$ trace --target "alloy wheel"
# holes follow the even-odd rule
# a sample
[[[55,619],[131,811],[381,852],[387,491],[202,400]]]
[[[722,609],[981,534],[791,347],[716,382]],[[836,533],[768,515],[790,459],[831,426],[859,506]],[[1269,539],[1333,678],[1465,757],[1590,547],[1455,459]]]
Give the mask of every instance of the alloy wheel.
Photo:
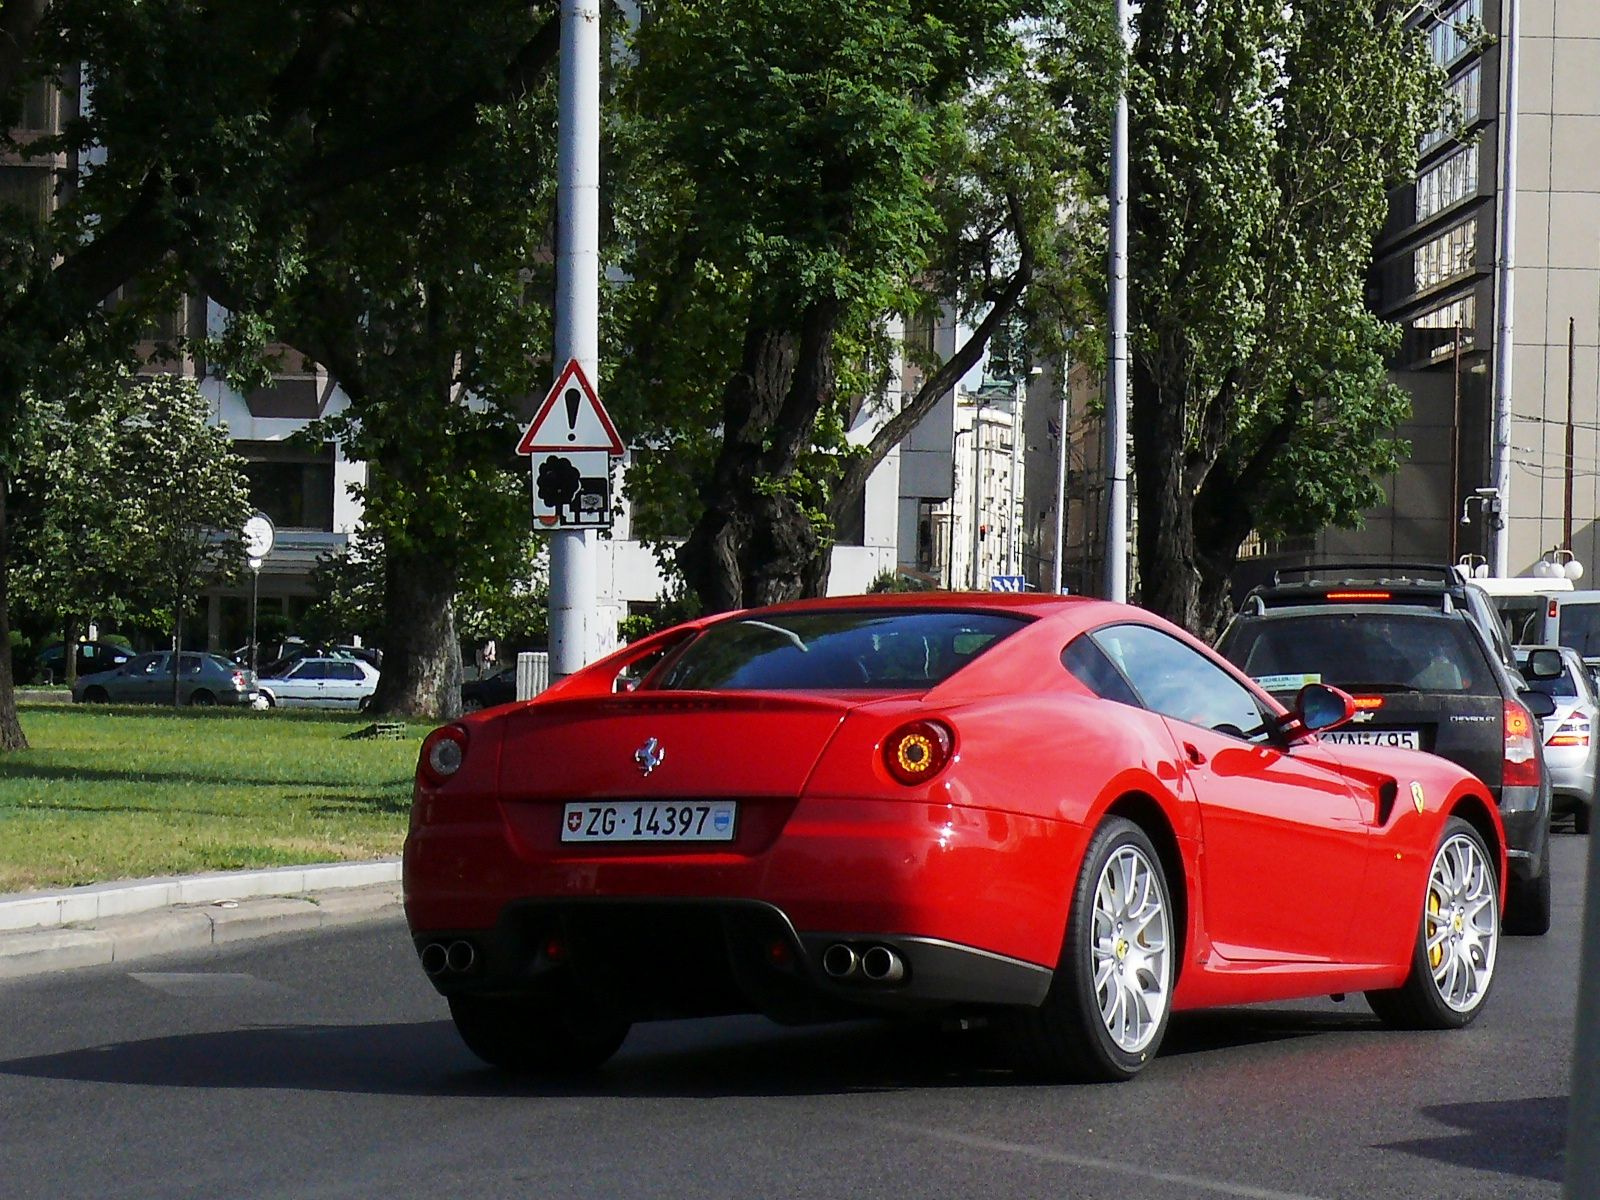
[[[1499,931],[1493,869],[1475,840],[1459,833],[1448,838],[1437,853],[1429,877],[1425,931],[1428,964],[1441,1001],[1460,1013],[1476,1008],[1491,981],[1495,964]]]
[[[1101,1018],[1113,1041],[1125,1052],[1136,1053],[1145,1049],[1157,1035],[1170,998],[1171,966],[1169,947],[1171,939],[1170,915],[1156,868],[1137,846],[1124,845],[1106,862],[1096,886],[1093,916],[1092,949],[1094,988]]]

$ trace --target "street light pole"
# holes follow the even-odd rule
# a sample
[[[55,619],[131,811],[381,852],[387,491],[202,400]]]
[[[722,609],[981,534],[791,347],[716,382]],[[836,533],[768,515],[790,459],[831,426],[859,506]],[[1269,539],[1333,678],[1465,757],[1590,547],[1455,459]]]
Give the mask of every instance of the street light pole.
[[[248,564],[252,578],[250,618],[250,637],[249,668],[252,679],[256,677],[258,664],[257,625],[259,574],[264,561],[261,557],[249,557]]]
[[[1104,568],[1105,598],[1124,603],[1127,597],[1127,572],[1128,468],[1126,442],[1128,417],[1128,292],[1127,269],[1128,245],[1129,143],[1128,71],[1125,67],[1118,93],[1111,143],[1110,237],[1110,359],[1107,381],[1105,446],[1108,506]],[[1130,0],[1116,0],[1116,18],[1125,49],[1131,56],[1132,40]]]
[[[973,427],[973,518],[972,537],[971,590],[979,590],[979,567],[981,540],[982,468],[981,460],[982,438],[982,415],[984,398],[979,394],[974,396]]]

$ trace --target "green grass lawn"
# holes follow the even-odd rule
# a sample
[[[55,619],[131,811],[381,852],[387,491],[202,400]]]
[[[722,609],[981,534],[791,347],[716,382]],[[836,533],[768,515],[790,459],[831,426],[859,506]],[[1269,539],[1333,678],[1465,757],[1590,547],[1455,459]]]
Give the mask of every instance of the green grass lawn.
[[[397,854],[403,842],[418,746],[431,726],[409,725],[403,738],[349,739],[373,720],[361,714],[25,704],[18,710],[31,749],[0,757],[0,893],[172,874],[377,858]]]

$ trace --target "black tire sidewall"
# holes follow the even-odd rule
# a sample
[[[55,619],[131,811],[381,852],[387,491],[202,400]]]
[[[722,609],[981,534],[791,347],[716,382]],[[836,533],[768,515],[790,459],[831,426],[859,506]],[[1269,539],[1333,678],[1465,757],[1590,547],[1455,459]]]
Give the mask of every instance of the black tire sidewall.
[[[1102,823],[1089,843],[1074,891],[1060,968],[1053,990],[1065,988],[1063,1015],[1072,1020],[1084,1042],[1086,1065],[1107,1079],[1129,1078],[1138,1073],[1159,1051],[1171,1012],[1177,938],[1170,887],[1160,858],[1148,836],[1135,823],[1115,816]],[[1123,847],[1133,847],[1149,862],[1158,882],[1167,919],[1167,1000],[1154,1037],[1142,1051],[1128,1052],[1115,1042],[1101,1017],[1094,984],[1093,931],[1095,893],[1107,864]]]
[[[1459,835],[1469,836],[1492,871],[1495,860],[1478,831],[1467,822],[1457,817],[1451,817],[1447,822],[1429,866],[1428,884],[1424,892],[1413,956],[1411,984],[1415,986],[1415,1000],[1427,1008],[1433,1020],[1428,1023],[1431,1028],[1460,1028],[1470,1023],[1483,1008],[1492,989],[1494,978],[1493,974],[1471,1011],[1463,1013],[1446,1004],[1439,992],[1428,957],[1427,940],[1427,896],[1432,887],[1432,874],[1440,852],[1448,841]],[[1499,966],[1499,945],[1496,949],[1495,973]],[[1496,876],[1497,902],[1500,882]]]

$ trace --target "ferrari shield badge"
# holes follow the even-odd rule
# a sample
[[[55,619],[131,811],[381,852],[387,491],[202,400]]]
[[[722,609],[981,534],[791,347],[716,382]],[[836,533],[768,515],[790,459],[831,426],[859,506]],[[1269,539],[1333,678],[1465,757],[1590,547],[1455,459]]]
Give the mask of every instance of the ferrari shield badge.
[[[1411,786],[1411,791],[1413,802],[1417,812],[1420,814],[1424,811],[1426,804],[1424,790],[1422,784],[1418,781],[1412,781]]]

